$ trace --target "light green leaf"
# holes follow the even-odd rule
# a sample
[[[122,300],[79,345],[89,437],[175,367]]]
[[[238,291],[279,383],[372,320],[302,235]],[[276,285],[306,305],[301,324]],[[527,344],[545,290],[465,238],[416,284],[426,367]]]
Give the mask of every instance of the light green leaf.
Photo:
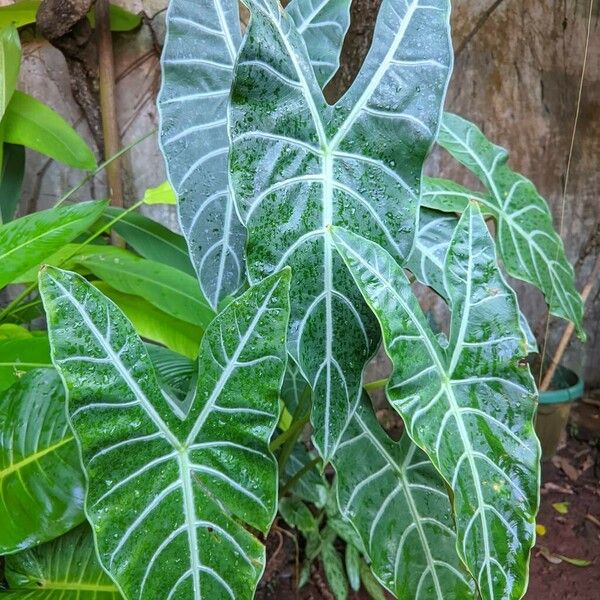
[[[289,313],[289,270],[278,273],[255,286],[228,306],[210,325],[201,342],[196,396],[188,406],[163,397],[147,352],[122,313],[80,276],[48,267],[40,276],[40,288],[46,309],[54,362],[69,390],[68,412],[73,430],[78,439],[89,485],[85,512],[93,526],[100,559],[127,597],[169,598],[173,600],[228,598],[251,599],[264,567],[265,547],[244,527],[245,523],[265,534],[275,516],[277,496],[277,468],[267,444],[279,417],[278,393],[286,366],[285,335]]]
[[[339,68],[342,45],[350,23],[350,0],[293,0],[287,5],[286,10],[293,20],[306,45],[310,61],[320,86],[324,88]]]
[[[155,187],[147,188],[144,194],[143,201],[147,205],[163,204],[176,205],[176,196],[172,187],[168,181],[166,181]]]
[[[506,163],[508,156],[506,150],[491,143],[475,125],[455,115],[445,113],[438,141],[451,155],[468,168],[481,180],[488,190],[488,195],[477,195],[477,201],[496,219],[498,251],[507,271],[510,275],[533,284],[544,293],[551,313],[573,322],[581,339],[586,338],[582,327],[583,304],[575,285],[573,268],[566,258],[563,242],[554,230],[550,211],[546,202],[540,195],[531,181],[510,169]],[[436,208],[444,209],[430,198],[429,205]]]
[[[0,496],[3,500],[0,504],[0,555],[17,552],[57,537],[83,521],[84,480],[74,439],[69,429],[65,413],[65,398],[62,382],[54,369],[39,369],[25,375],[0,397]]]
[[[518,307],[514,293],[507,285],[497,268],[493,242],[480,212],[471,204],[463,214],[450,245],[444,267],[445,286],[452,314],[448,346],[441,345],[429,326],[402,270],[382,248],[351,233],[338,230],[334,233],[335,243],[366,299],[380,321],[386,350],[393,362],[394,370],[387,387],[389,400],[403,418],[408,434],[425,451],[452,490],[457,532],[457,552],[475,579],[484,600],[521,598],[526,588],[530,550],[534,542],[535,517],[539,502],[539,444],[532,427],[537,393],[529,369],[522,361],[526,348],[525,338],[520,329]]]
[[[44,336],[29,337],[31,338],[11,339],[3,339],[0,343],[0,392],[9,388],[13,383],[17,382],[24,373],[33,369],[48,367],[52,367],[48,338]]]
[[[486,197],[485,193],[472,191],[465,187],[452,181],[440,178],[424,177],[421,195],[421,206],[436,209],[445,212],[455,212],[459,213],[463,212],[470,201],[474,200],[480,203],[480,208],[483,214],[490,215],[489,209],[484,203]]]
[[[0,271],[0,289],[31,268],[38,265],[64,245],[74,239],[94,223],[103,212],[106,202],[102,201],[93,201],[36,212],[0,226],[0,263],[2,267]]]
[[[558,503],[553,503],[552,506],[558,513],[563,515],[568,513],[569,511],[569,503],[567,502],[556,502]]]
[[[114,32],[127,32],[137,28],[141,23],[141,17],[117,5],[111,4],[110,3],[109,8],[110,29]],[[95,28],[96,24],[95,10],[93,7],[87,16],[91,26]]]
[[[166,161],[169,178],[177,195],[180,221],[203,292],[215,308],[221,299],[236,292],[244,282],[244,259],[245,231],[238,219],[228,187],[227,165],[229,145],[227,129],[227,104],[233,77],[233,69],[241,39],[238,2],[234,0],[171,0],[167,17],[167,34],[161,59],[163,82],[158,98],[161,149]],[[323,83],[329,78],[338,63],[344,34],[348,26],[348,0],[294,0],[288,8],[304,34],[314,68]]]
[[[91,171],[96,168],[96,158],[88,145],[74,129],[61,116],[48,106],[36,99],[20,91],[15,91],[7,108],[3,122],[4,134],[4,141],[14,144],[22,145],[63,163],[76,168]]]
[[[9,26],[7,27],[0,27],[0,121],[2,119],[15,89],[17,82],[20,68],[21,56],[21,46],[18,33],[15,27]]]
[[[421,282],[435,290],[439,295],[447,301],[447,295],[444,285],[444,263],[448,248],[458,224],[458,218],[453,215],[427,208],[420,208],[419,227],[411,253],[406,261],[405,265],[417,278]],[[527,339],[527,353],[538,351],[537,342],[535,337],[524,314],[520,311],[520,322],[521,328]],[[464,204],[459,212],[464,211]]]
[[[115,585],[101,568],[97,560],[91,530],[87,524],[82,525],[59,538],[30,550],[18,553],[6,558],[6,576],[11,590],[1,594],[4,600],[119,600],[121,597]]]
[[[188,250],[184,238],[153,220],[138,213],[130,212],[113,225],[112,229],[116,232],[139,254],[145,258],[171,266],[191,275],[196,275],[188,255]],[[111,220],[122,214],[123,210],[115,207],[107,207],[104,214]]]
[[[333,594],[335,600],[346,600],[348,597],[348,584],[342,560],[338,552],[332,543],[325,543],[322,547],[321,552],[322,558],[322,562],[329,588]]]
[[[343,516],[351,522],[360,535],[376,577],[400,600],[465,600],[475,597],[473,583],[463,569],[455,550],[456,538],[449,499],[443,481],[425,455],[404,435],[399,443],[391,440],[378,424],[368,398],[364,398],[349,426],[334,458],[338,499]]]
[[[36,14],[41,2],[40,0],[23,0],[13,4],[0,7],[0,27],[14,26],[18,28],[35,22]]]
[[[379,584],[373,575],[372,572],[365,562],[361,560],[360,563],[360,571],[362,584],[369,595],[373,600],[385,600],[385,596],[383,591]]]
[[[362,368],[376,348],[377,326],[332,247],[326,228],[333,224],[348,226],[388,247],[400,259],[410,253],[415,226],[422,164],[436,133],[452,59],[449,35],[449,8],[447,0],[384,0],[380,8],[372,46],[354,83],[335,107],[327,105],[312,69],[306,47],[292,20],[271,0],[247,0],[253,15],[237,62],[230,109],[230,174],[238,211],[249,232],[246,258],[251,282],[286,265],[292,266],[292,311],[288,349],[314,391],[312,418],[314,442],[325,461],[330,460],[360,397]],[[420,43],[424,35],[429,43]]]
[[[136,332],[143,338],[163,345],[170,349],[191,359],[195,359],[198,354],[198,347],[203,335],[203,330],[188,323],[171,317],[138,296],[123,293],[116,290],[104,282],[94,280],[93,285],[115,303],[125,314],[132,324]]]
[[[14,219],[20,200],[25,167],[25,151],[23,146],[3,143],[0,153],[2,156],[2,165],[0,175],[0,224],[9,222]]]
[[[205,329],[214,317],[214,313],[202,296],[195,278],[163,264],[123,253],[116,254],[105,253],[100,249],[95,252],[74,257],[75,261],[115,289],[126,294],[140,296],[147,302],[171,316]]]

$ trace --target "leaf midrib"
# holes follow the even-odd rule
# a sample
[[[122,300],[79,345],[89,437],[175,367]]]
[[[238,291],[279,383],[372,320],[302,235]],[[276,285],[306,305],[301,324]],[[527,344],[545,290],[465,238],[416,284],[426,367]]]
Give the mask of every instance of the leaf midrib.
[[[20,470],[29,464],[38,461],[47,454],[57,451],[61,447],[69,443],[74,440],[74,436],[70,435],[47,447],[41,450],[37,450],[23,459],[17,462],[11,464],[6,468],[0,471],[0,482],[9,475]]]

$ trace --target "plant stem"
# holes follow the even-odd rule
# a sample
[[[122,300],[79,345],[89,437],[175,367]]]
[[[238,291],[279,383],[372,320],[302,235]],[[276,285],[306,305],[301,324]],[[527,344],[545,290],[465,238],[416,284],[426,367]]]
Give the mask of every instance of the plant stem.
[[[108,0],[96,0],[95,6],[99,69],[99,87],[100,105],[104,143],[104,157],[114,156],[120,148],[120,135],[118,124],[115,97],[115,79],[112,37],[110,26],[109,4]],[[106,169],[110,200],[113,206],[123,207],[123,190],[120,160],[116,160],[107,165]]]
[[[111,227],[129,213],[133,211],[143,204],[143,200],[140,200],[128,208],[100,228],[79,245],[70,253],[61,260],[56,266],[61,266],[67,261],[79,252],[80,249],[87,245]],[[35,281],[24,290],[0,312],[0,321],[1,321],[12,312],[15,307],[19,307],[20,302],[31,293],[34,291],[37,286],[37,281]]]
[[[321,457],[316,457],[305,465],[294,474],[286,483],[280,491],[280,495],[282,496],[289,492],[294,485],[309,471],[315,466],[321,462]]]

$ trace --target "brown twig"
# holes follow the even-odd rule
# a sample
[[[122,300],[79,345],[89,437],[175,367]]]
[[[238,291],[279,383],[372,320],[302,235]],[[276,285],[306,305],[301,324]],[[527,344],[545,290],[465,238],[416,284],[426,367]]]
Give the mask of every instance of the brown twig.
[[[96,26],[99,62],[99,78],[100,104],[102,119],[102,126],[104,138],[104,157],[114,156],[120,149],[120,139],[115,98],[115,75],[112,39],[110,28],[109,0],[96,0]],[[116,160],[107,165],[106,169],[110,200],[113,206],[123,207],[123,190],[120,160]]]

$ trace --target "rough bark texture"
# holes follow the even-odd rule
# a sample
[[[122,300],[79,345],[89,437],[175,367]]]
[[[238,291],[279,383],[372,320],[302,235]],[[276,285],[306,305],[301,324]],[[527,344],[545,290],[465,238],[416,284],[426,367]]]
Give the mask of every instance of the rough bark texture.
[[[589,0],[455,0],[453,13],[454,45],[457,56],[446,108],[476,122],[492,140],[510,149],[510,166],[531,178],[550,204],[558,227],[563,185],[583,59]],[[596,1],[580,117],[566,202],[563,234],[569,259],[576,265],[580,287],[587,278],[600,245],[600,212],[597,205],[600,188],[600,3]],[[124,0],[117,2],[135,12],[143,11],[147,17],[139,31],[115,36],[115,51],[120,130],[124,144],[132,141],[156,125],[155,98],[160,79],[157,49],[161,42],[165,0]],[[92,139],[74,99],[62,54],[28,33],[20,88],[49,103]],[[353,25],[344,46],[344,65],[326,91],[332,101],[346,89],[367,51],[379,0],[353,0]],[[27,167],[28,181],[23,194],[43,209],[81,175],[30,153]],[[159,183],[165,173],[155,140],[148,140],[134,149],[124,161],[126,172],[126,196],[130,201],[139,198],[145,187]],[[565,362],[585,374],[589,383],[600,385],[600,331],[597,324],[600,319],[600,300],[596,289],[590,298],[586,319],[588,344],[572,343]],[[517,287],[523,308],[541,339],[544,331],[546,310],[541,295],[533,287],[518,283]],[[436,150],[429,161],[428,170],[469,183],[465,172]],[[565,325],[559,319],[550,320],[549,350],[553,349]],[[81,198],[102,197],[105,186],[101,178],[82,193]],[[176,221],[172,210],[156,209],[152,214],[173,227]],[[432,305],[436,314],[443,314],[439,305]]]

